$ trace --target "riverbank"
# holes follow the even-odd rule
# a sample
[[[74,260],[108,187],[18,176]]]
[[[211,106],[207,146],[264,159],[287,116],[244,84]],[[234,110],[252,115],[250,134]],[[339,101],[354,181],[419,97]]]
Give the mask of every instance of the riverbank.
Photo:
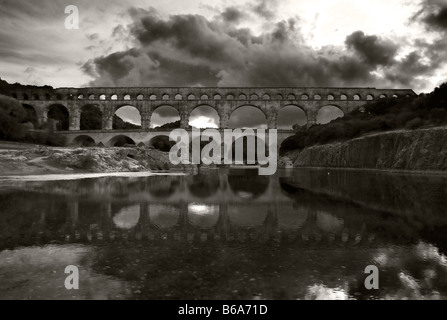
[[[182,170],[187,169],[182,166],[173,166],[169,160],[169,154],[149,148],[65,148],[35,146],[35,147],[23,149],[19,148],[15,149],[11,148],[0,150],[0,176],[7,176],[41,175],[46,174],[69,174],[92,173],[135,172],[170,170]]]
[[[294,167],[317,167],[371,169],[417,171],[447,171],[447,126],[434,128],[413,130],[403,130],[372,134],[346,141],[308,147],[301,150],[288,151],[283,158],[288,158]]]

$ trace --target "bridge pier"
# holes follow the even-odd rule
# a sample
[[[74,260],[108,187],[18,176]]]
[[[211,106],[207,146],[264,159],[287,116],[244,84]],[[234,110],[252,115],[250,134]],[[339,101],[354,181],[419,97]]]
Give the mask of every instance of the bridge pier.
[[[109,106],[105,106],[103,109],[102,116],[102,129],[105,130],[113,130],[113,119],[114,113],[113,108]]]

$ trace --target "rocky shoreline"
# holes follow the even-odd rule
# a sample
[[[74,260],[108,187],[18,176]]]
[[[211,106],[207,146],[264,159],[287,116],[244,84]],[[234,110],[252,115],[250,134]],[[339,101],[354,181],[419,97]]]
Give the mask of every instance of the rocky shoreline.
[[[131,147],[127,148],[68,148],[46,147],[39,146],[23,150],[0,150],[0,175],[26,175],[49,174],[78,173],[89,173],[132,172],[170,170],[185,170],[190,169],[183,166],[173,166],[169,160],[169,154],[150,148]]]
[[[288,163],[293,167],[317,167],[371,169],[392,170],[429,171],[447,171],[447,127],[438,127],[426,129],[393,131],[368,135],[343,142],[339,142],[322,145],[317,145],[299,150],[287,152],[279,163]]]

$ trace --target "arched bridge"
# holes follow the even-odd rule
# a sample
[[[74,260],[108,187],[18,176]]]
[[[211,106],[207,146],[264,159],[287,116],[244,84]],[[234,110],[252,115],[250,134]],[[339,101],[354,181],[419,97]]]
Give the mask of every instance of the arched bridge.
[[[338,108],[346,114],[367,104],[382,98],[390,97],[414,96],[415,92],[410,89],[343,88],[316,87],[312,88],[296,87],[290,88],[280,87],[274,88],[246,87],[242,88],[216,87],[151,88],[147,87],[129,88],[120,88],[107,87],[103,88],[60,88],[56,89],[48,88],[13,90],[7,93],[28,107],[34,109],[38,124],[47,123],[51,107],[57,105],[63,108],[68,118],[67,128],[62,133],[68,137],[70,143],[78,137],[86,134],[98,144],[113,145],[113,138],[120,135],[130,137],[135,144],[142,143],[149,144],[151,139],[160,134],[150,133],[155,129],[150,129],[152,115],[160,107],[169,106],[176,109],[180,118],[181,128],[189,128],[189,116],[193,110],[201,106],[208,106],[214,109],[219,117],[219,125],[220,129],[228,128],[230,118],[233,112],[242,107],[251,106],[260,110],[264,115],[269,129],[277,128],[277,119],[282,109],[289,106],[295,106],[303,110],[306,116],[308,126],[315,124],[319,110],[326,106],[333,106]],[[120,133],[113,131],[113,117],[116,111],[123,106],[133,106],[139,111],[141,118],[141,130],[133,130]],[[86,133],[81,131],[80,122],[82,112],[87,108],[98,108],[101,115],[101,123],[97,130]],[[278,133],[278,144],[294,133],[290,130],[284,130]]]

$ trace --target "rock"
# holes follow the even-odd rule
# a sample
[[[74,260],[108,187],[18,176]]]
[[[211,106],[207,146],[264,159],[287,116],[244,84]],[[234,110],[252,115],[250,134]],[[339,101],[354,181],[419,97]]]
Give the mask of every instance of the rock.
[[[346,141],[322,145],[317,145],[306,148],[302,150],[295,150],[286,154],[293,162],[293,167],[322,167],[355,168],[387,169],[402,170],[447,170],[447,127],[440,127],[426,129],[393,131],[369,135]]]

